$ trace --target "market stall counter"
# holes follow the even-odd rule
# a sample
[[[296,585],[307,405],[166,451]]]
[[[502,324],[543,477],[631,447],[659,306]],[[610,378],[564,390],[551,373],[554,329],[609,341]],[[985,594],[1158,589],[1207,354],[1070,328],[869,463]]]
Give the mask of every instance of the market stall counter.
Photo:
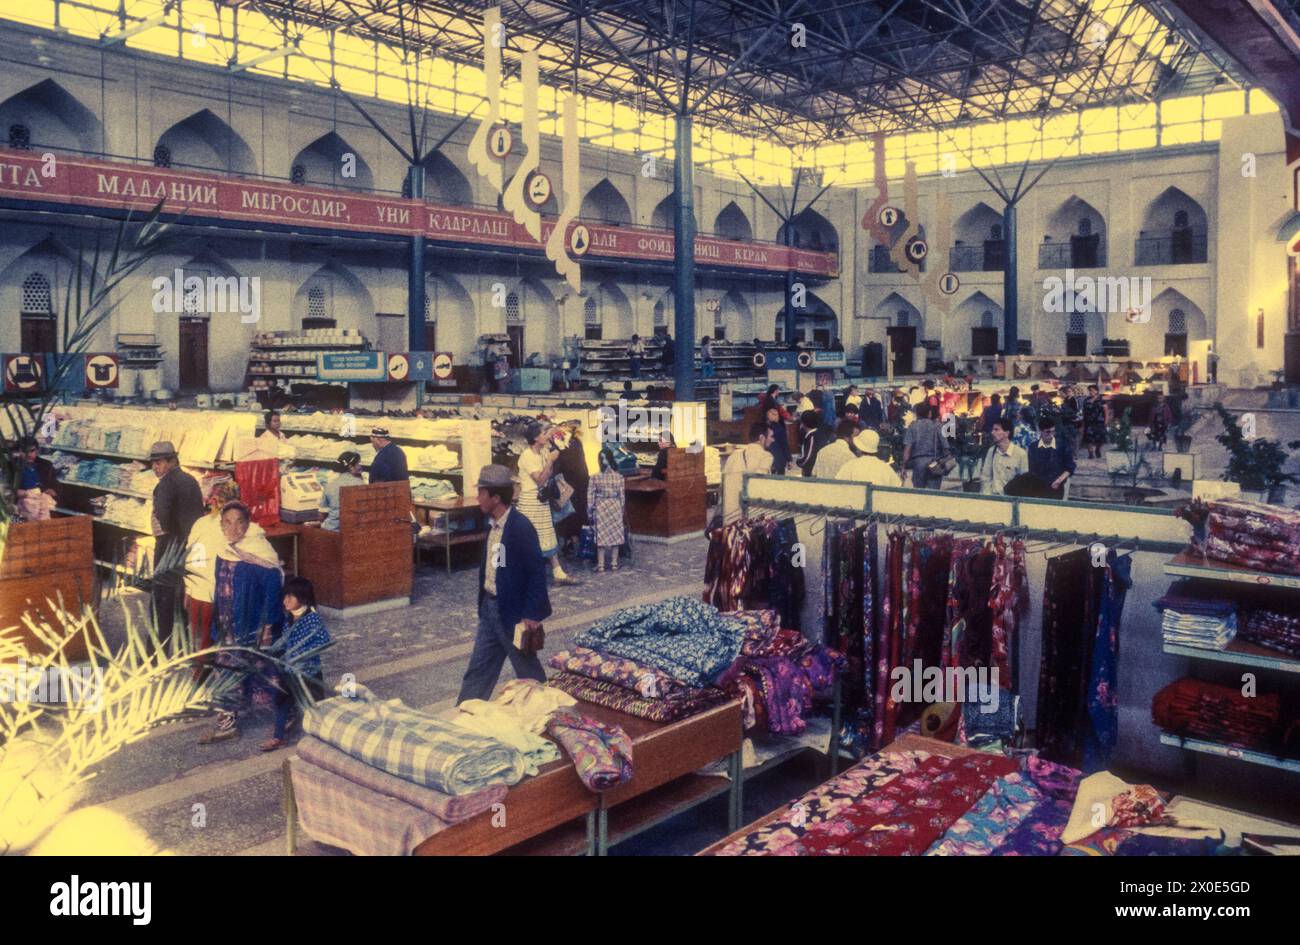
[[[413,575],[410,484],[404,481],[347,487],[340,490],[340,526],[338,532],[312,526],[302,527],[297,544],[299,572],[315,584],[318,602],[345,615],[409,605]]]
[[[706,503],[707,483],[704,470],[704,451],[692,453],[685,448],[675,447],[668,450],[664,480],[647,477],[632,477],[626,482],[628,526],[637,536],[662,539],[673,539],[701,533],[706,525]]]
[[[58,627],[49,602],[58,600],[70,614],[79,614],[84,606],[95,603],[92,520],[83,514],[12,524],[7,533],[3,557],[0,561],[0,627],[18,626],[29,652],[34,655],[43,647],[34,634],[27,630],[23,622],[23,614],[28,614],[37,622],[46,621]],[[87,654],[85,638],[79,634],[63,648],[68,660],[83,660]]]

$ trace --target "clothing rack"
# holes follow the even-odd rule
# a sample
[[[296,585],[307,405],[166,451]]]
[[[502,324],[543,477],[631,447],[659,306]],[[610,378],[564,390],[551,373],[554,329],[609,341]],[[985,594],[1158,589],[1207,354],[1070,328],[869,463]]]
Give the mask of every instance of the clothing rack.
[[[1000,534],[1025,540],[1054,543],[1059,547],[1100,543],[1109,548],[1176,554],[1186,549],[1191,527],[1170,511],[1102,504],[937,492],[831,480],[745,474],[740,505],[746,517],[754,510],[846,518],[883,524],[954,531],[980,535]],[[1106,532],[1046,526],[1046,520],[1095,519],[1101,512],[1115,530]],[[928,505],[969,510],[969,515],[930,515],[901,511],[902,507]],[[817,501],[785,499],[781,494],[793,488]]]

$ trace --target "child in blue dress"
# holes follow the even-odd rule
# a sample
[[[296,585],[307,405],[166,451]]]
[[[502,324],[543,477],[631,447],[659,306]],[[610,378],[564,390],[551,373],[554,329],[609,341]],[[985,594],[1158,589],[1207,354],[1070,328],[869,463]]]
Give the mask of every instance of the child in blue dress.
[[[285,647],[283,659],[298,672],[300,683],[314,699],[322,699],[326,693],[319,651],[332,641],[317,610],[313,584],[308,579],[296,576],[284,581],[283,597],[287,623],[283,632]],[[275,720],[273,735],[259,746],[262,751],[272,751],[287,745],[286,734],[300,723],[300,714],[296,707],[298,686],[290,673],[280,671],[275,699]]]

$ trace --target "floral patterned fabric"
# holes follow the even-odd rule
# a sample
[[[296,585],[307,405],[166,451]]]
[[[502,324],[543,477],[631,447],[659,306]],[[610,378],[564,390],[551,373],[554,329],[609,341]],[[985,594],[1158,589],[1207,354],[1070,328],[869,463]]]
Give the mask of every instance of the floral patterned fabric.
[[[647,699],[617,684],[581,676],[568,672],[561,672],[550,678],[546,684],[560,689],[577,699],[657,722],[670,722],[693,715],[726,701],[730,698],[725,692],[712,688],[696,690],[693,697],[674,700]]]
[[[1042,794],[1032,782],[1017,772],[997,780],[967,813],[963,814],[925,854],[935,856],[972,855],[990,855],[1000,847],[1012,833],[1029,818],[1044,799]]]
[[[793,562],[798,537],[794,521],[759,517],[740,520],[709,532],[709,546],[706,561],[704,601],[726,612],[768,605],[778,611],[782,626],[800,630],[800,614],[805,592],[804,569]]]
[[[604,654],[584,647],[576,646],[557,652],[549,658],[549,665],[559,670],[616,684],[647,699],[678,700],[696,698],[696,691],[661,670],[625,658]]]
[[[719,856],[748,856],[785,855],[782,850],[800,839],[808,830],[833,818],[863,797],[872,793],[896,777],[915,771],[919,763],[931,756],[924,752],[885,752],[868,758],[826,783],[810,791],[791,804],[785,815],[727,843],[713,853]]]
[[[689,686],[698,687],[709,684],[739,657],[744,634],[739,625],[726,619],[715,609],[699,601],[683,597],[674,597],[664,601],[620,610],[597,622],[574,638],[577,645],[658,668]]]
[[[793,845],[804,855],[862,856],[921,855],[955,822],[972,807],[997,778],[1015,772],[1017,764],[1012,760],[981,753],[957,759],[934,755],[920,763],[914,772],[897,777],[872,794],[862,798],[830,821],[815,826]]]
[[[1132,585],[1131,574],[1132,559],[1130,555],[1119,556],[1111,549],[1107,554],[1107,562],[1102,584],[1098,621],[1092,647],[1091,669],[1086,697],[1087,714],[1092,724],[1084,735],[1084,765],[1087,770],[1099,770],[1107,765],[1118,738],[1118,680],[1119,630],[1127,590]]]
[[[595,792],[606,791],[633,779],[633,742],[621,727],[608,725],[567,708],[555,711],[547,720],[545,732],[557,741],[574,762],[578,777],[588,789]]]

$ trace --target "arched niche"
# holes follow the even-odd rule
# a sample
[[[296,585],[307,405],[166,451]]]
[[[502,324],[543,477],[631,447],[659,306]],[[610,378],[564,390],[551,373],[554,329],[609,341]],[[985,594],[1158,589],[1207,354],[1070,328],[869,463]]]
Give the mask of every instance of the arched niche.
[[[335,131],[329,131],[298,152],[291,163],[290,177],[295,183],[333,187],[346,187],[368,190],[373,190],[373,176],[369,166],[362,156]],[[346,171],[354,176],[345,176]]]
[[[239,174],[251,174],[256,172],[256,162],[252,151],[244,140],[228,124],[209,109],[203,108],[171,126],[157,140],[154,151],[155,161],[171,167],[222,171]],[[164,155],[167,161],[161,163],[158,158]]]
[[[622,225],[632,224],[632,216],[630,206],[624,197],[608,178],[604,178],[590,189],[582,201],[579,216],[583,219],[605,224]]]
[[[27,148],[44,149],[95,152],[101,149],[101,124],[95,115],[54,79],[45,79],[0,102],[0,141],[15,146],[24,146],[14,138],[23,134],[19,129],[25,129]]]

